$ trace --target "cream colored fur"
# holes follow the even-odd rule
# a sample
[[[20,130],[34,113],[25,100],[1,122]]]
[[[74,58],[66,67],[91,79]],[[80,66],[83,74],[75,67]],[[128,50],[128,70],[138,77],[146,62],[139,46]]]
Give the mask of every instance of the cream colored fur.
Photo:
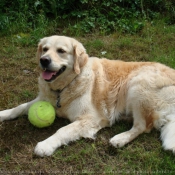
[[[41,39],[38,48],[37,57],[40,67],[41,74],[39,78],[39,93],[37,98],[30,102],[21,105],[12,109],[5,110],[0,112],[0,121],[9,120],[28,113],[29,107],[35,102],[41,100],[49,101],[55,108],[57,116],[69,119],[72,123],[60,129],[53,135],[47,139],[38,143],[35,149],[35,154],[42,156],[49,156],[53,154],[56,149],[62,145],[68,144],[70,141],[74,141],[82,137],[87,138],[95,138],[95,134],[102,128],[113,125],[116,120],[120,119],[121,114],[132,115],[133,119],[133,126],[130,130],[117,135],[110,139],[110,143],[116,147],[122,147],[144,132],[149,132],[154,127],[160,130],[164,149],[175,151],[175,70],[159,63],[143,62],[131,62],[115,61],[93,57],[88,57],[82,44],[76,40],[72,38],[61,36],[52,36]],[[53,71],[59,71],[62,66],[66,66],[66,70],[54,80],[50,82],[45,81],[42,76],[44,69],[40,63],[40,57],[48,57],[52,60],[48,68]],[[58,99],[60,95],[60,108],[56,106]],[[59,49],[62,49],[64,52],[60,54]],[[59,95],[58,90],[62,91]]]

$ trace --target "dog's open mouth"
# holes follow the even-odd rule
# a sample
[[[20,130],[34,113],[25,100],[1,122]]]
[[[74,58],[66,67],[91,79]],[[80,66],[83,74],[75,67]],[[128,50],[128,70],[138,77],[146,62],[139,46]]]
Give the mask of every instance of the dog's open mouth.
[[[57,71],[51,71],[46,69],[46,70],[42,72],[42,76],[44,80],[49,82],[54,80],[54,79],[60,75],[66,70],[66,66],[62,66],[64,67],[61,67],[59,71],[55,72]]]

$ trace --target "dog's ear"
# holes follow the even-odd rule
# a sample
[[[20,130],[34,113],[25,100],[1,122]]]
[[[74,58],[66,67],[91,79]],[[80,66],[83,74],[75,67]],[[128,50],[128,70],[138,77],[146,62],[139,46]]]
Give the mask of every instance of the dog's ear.
[[[42,54],[42,45],[46,42],[44,41],[48,38],[47,37],[40,39],[40,40],[38,44],[37,53],[36,55],[38,60],[39,60]]]
[[[74,50],[74,55],[75,53],[74,59],[75,57],[74,64],[74,70],[76,74],[79,74],[80,72],[80,68],[82,67],[87,63],[88,59],[88,54],[87,56],[86,51],[83,45],[77,41],[75,40],[73,44]]]
[[[38,60],[40,59],[42,52],[42,46],[41,41],[38,45],[37,52],[36,56]]]

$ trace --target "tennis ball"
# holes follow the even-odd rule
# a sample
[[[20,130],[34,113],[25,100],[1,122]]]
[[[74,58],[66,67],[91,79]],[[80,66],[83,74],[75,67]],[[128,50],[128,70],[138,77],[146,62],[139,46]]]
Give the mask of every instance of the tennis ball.
[[[30,123],[39,128],[47,127],[51,125],[54,122],[55,118],[55,110],[53,106],[48,102],[44,101],[38,101],[31,105],[31,107],[29,109],[28,114],[28,118],[30,122]]]

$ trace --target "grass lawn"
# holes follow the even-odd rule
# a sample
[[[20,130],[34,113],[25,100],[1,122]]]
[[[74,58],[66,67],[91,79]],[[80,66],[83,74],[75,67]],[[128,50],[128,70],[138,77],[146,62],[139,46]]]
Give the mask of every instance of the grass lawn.
[[[88,174],[92,173],[97,174],[147,174],[175,174],[175,158],[172,152],[164,151],[161,146],[160,135],[159,131],[155,130],[148,134],[143,134],[123,148],[117,149],[110,146],[109,139],[117,134],[130,129],[133,124],[124,122],[118,122],[110,128],[105,128],[98,132],[96,140],[84,139],[71,143],[67,146],[63,146],[56,151],[51,157],[47,157],[41,158],[34,155],[33,151],[36,144],[50,136],[63,126],[70,122],[61,118],[57,118],[53,125],[47,128],[41,129],[36,128],[30,124],[26,116],[23,116],[17,119],[0,123],[0,174],[11,174],[20,172],[26,174],[66,174],[75,173],[79,174],[83,173]],[[167,26],[159,22],[152,24],[147,24],[141,32],[134,35],[117,32],[107,36],[100,36],[97,34],[86,35],[83,37],[75,37],[82,42],[90,56],[105,57],[111,59],[118,59],[128,61],[155,61],[163,63],[175,69],[175,26]],[[29,46],[24,45],[15,35],[5,37],[1,37],[0,52],[0,110],[11,108],[20,104],[31,100],[36,97],[38,92],[37,77],[38,77],[37,64],[35,57],[37,44]]]

